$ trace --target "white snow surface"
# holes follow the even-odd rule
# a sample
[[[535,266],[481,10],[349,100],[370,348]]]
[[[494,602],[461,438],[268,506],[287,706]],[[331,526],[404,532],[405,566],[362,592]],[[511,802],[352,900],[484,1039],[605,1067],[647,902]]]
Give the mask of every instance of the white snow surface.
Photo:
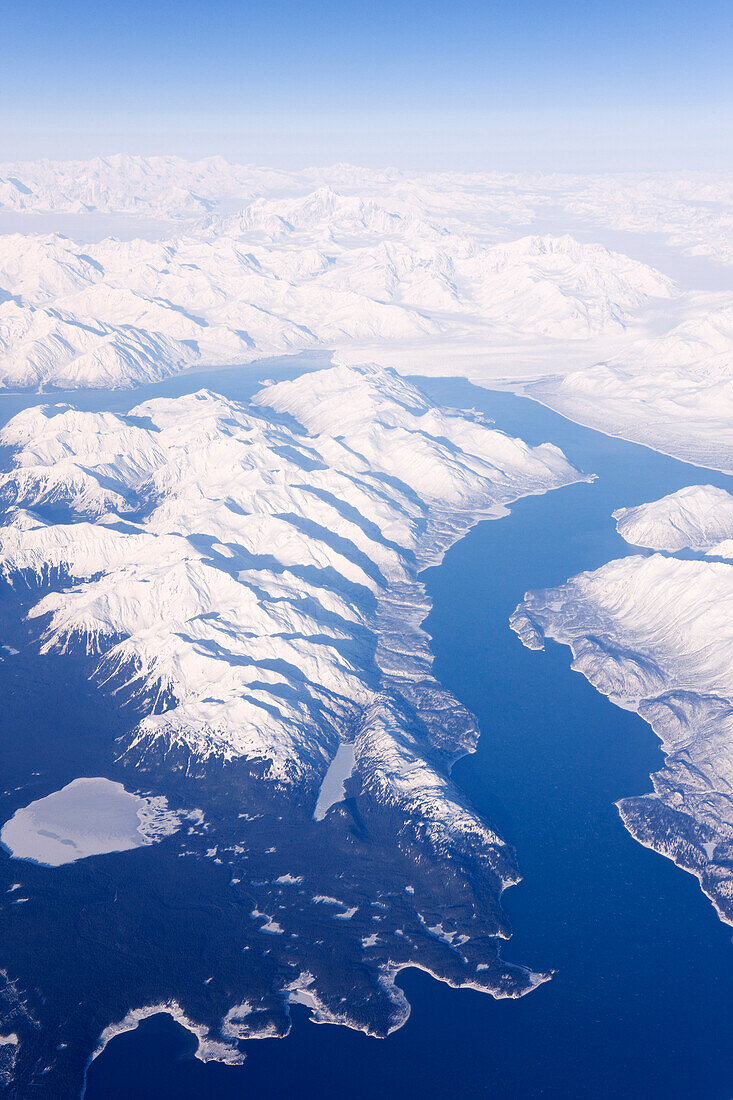
[[[561,378],[529,387],[529,392],[567,415],[606,432],[638,441],[697,464],[733,473],[733,301],[729,293],[688,302],[685,311],[691,316],[656,336],[643,335],[604,362],[568,372]]]
[[[673,551],[689,549],[717,557],[733,558],[733,496],[723,489],[708,485],[692,485],[684,488],[657,501],[617,510],[613,513],[619,533],[630,544],[658,550]]]
[[[333,348],[359,362],[381,355],[380,362],[410,369],[433,358],[443,372],[447,354],[477,364],[491,351],[537,357],[537,347],[583,345],[596,337],[618,338],[650,308],[679,296],[674,282],[649,265],[594,242],[582,242],[565,233],[533,233],[535,213],[548,201],[546,187],[512,178],[378,173],[342,166],[294,174],[232,165],[219,158],[193,163],[171,158],[112,157],[83,163],[0,165],[0,232],[4,209],[20,231],[0,237],[0,387],[124,387],[158,379],[194,365],[229,365],[313,347]],[[140,236],[129,239],[91,237],[83,243],[47,231],[49,211],[76,216],[83,237],[83,221],[108,216],[142,217]],[[162,226],[161,237],[150,239],[147,218]]]
[[[260,762],[268,779],[281,784],[320,783],[342,740],[353,741],[357,763],[383,797],[418,798],[438,828],[449,785],[426,762],[400,726],[393,698],[430,681],[430,652],[419,624],[429,608],[416,574],[482,516],[499,516],[510,501],[579,479],[579,475],[552,444],[533,447],[493,429],[476,416],[433,407],[421,393],[393,372],[374,367],[336,367],[263,389],[248,407],[206,391],[175,399],[151,399],[126,416],[78,411],[70,406],[32,407],[14,417],[0,434],[0,443],[13,448],[12,467],[0,477],[0,499],[10,511],[0,534],[0,573],[52,585],[28,613],[40,624],[46,651],[81,645],[94,657],[99,681],[137,694],[148,710],[124,749],[138,757],[154,750],[192,760],[244,758]],[[457,817],[474,818],[456,805]]]
[[[573,667],[618,706],[639,712],[660,737],[666,766],[652,777],[655,793],[619,802],[620,813],[635,837],[697,875],[722,919],[733,925],[733,877],[730,873],[733,842],[733,564],[686,560],[655,554],[648,557],[632,556],[614,561],[593,572],[580,574],[556,589],[527,594],[512,617],[511,626],[529,648],[543,648],[545,636],[572,647]],[[654,508],[653,538],[668,538],[679,508],[679,493],[644,509]],[[667,510],[667,524],[659,522]]]
[[[668,173],[603,176],[412,173],[337,165],[291,172],[231,164],[219,156],[191,163],[174,157],[113,156],[84,162],[0,164],[0,266],[0,389],[131,387],[196,367],[232,366],[308,349],[328,349],[343,363],[378,362],[406,373],[465,375],[477,383],[521,387],[574,419],[707,466],[733,470],[731,370],[733,359],[733,173]]]
[[[0,831],[0,839],[13,858],[28,860],[54,867],[92,856],[129,850],[152,843],[174,833],[180,825],[180,818],[168,808],[164,797],[142,797],[127,791],[122,784],[100,777],[79,777],[60,789],[17,810]]]
[[[299,200],[260,200],[237,216],[218,219],[164,241],[107,239],[82,246],[58,235],[8,235],[0,239],[0,385],[9,388],[129,387],[195,366],[243,364],[262,358],[317,347],[347,352],[363,360],[375,346],[388,350],[407,349],[407,363],[415,361],[415,348],[443,349],[523,341],[584,341],[593,336],[622,334],[630,318],[653,300],[671,298],[674,284],[650,267],[597,245],[582,244],[568,236],[527,236],[507,244],[481,244],[475,239],[325,188]]]

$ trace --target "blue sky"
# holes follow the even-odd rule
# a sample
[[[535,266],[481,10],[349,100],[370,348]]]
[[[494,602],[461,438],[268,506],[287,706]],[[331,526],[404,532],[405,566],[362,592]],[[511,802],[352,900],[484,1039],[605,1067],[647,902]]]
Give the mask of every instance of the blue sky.
[[[294,167],[335,161],[423,168],[505,169],[733,168],[733,3],[705,0],[695,4],[669,0],[478,3],[453,0],[347,2],[275,0],[259,4],[227,0],[94,2],[85,0],[0,0],[0,159],[78,157],[115,152],[170,152],[193,156],[221,153],[232,159]]]

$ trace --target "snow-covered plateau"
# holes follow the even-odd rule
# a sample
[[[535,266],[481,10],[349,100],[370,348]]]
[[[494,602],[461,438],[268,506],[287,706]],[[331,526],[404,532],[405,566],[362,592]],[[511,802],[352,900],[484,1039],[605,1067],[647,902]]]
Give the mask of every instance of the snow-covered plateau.
[[[68,405],[33,406],[13,417],[0,434],[6,466],[0,477],[0,571],[9,598],[23,602],[28,643],[45,660],[86,671],[95,712],[107,698],[111,709],[97,736],[109,746],[109,778],[188,809],[187,825],[151,844],[35,872],[51,877],[24,888],[25,905],[0,905],[3,934],[33,944],[32,905],[77,888],[64,875],[84,875],[85,890],[98,891],[108,938],[123,944],[136,927],[135,967],[111,979],[105,1004],[88,993],[99,963],[82,959],[64,989],[6,1017],[21,1042],[16,1060],[22,1077],[41,1057],[69,1080],[72,1094],[91,1048],[78,1041],[78,1003],[85,1004],[84,1036],[110,1035],[160,1005],[173,1004],[215,1056],[239,1060],[241,1039],[287,1034],[291,999],[312,1005],[314,1018],[384,1035],[403,1024],[410,1008],[395,979],[402,968],[417,965],[441,980],[504,997],[521,996],[549,976],[503,961],[497,946],[511,934],[499,903],[502,891],[519,879],[513,852],[450,780],[451,763],[476,747],[475,719],[433,678],[429,637],[420,625],[431,607],[419,574],[482,518],[501,519],[512,501],[585,479],[553,444],[530,446],[497,430],[479,414],[439,408],[391,369],[339,366],[264,386],[247,406],[208,391],[146,401],[126,415],[80,411]],[[115,905],[86,866],[115,860]],[[37,1046],[60,1036],[70,1044],[61,1054]],[[44,1017],[43,1039],[33,1030],[32,1013]],[[192,909],[191,890],[208,902]]]
[[[572,667],[616,705],[639,713],[660,738],[665,766],[652,776],[653,793],[623,799],[617,804],[624,823],[636,839],[696,875],[722,920],[733,925],[733,647],[733,566],[727,562],[683,559],[656,553],[648,557],[628,556],[572,578],[558,588],[528,593],[511,618],[512,627],[527,647],[542,649],[546,638],[570,646],[573,656]],[[733,497],[714,486],[690,486],[658,501],[615,511],[618,530],[631,544],[671,551],[693,550],[719,557],[729,557],[733,548]]]

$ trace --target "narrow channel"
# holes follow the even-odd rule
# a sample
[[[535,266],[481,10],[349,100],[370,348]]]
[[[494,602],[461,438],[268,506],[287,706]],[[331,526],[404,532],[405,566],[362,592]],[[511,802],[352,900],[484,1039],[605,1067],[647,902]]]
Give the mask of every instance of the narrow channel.
[[[709,483],[731,488],[731,479],[575,425],[524,398],[479,389],[462,382],[430,379],[419,382],[440,403],[478,408],[494,417],[499,427],[532,443],[549,440],[562,447],[569,459],[599,479],[518,503],[507,519],[480,524],[425,576],[434,607],[427,625],[433,637],[437,678],[477,715],[482,733],[478,753],[459,762],[453,774],[458,784],[516,848],[524,882],[503,896],[515,932],[504,953],[512,960],[556,972],[553,980],[518,1002],[497,1002],[479,993],[452,990],[413,970],[400,977],[414,1010],[405,1028],[383,1042],[341,1028],[311,1026],[304,1008],[293,1008],[294,1028],[288,1040],[253,1042],[243,1068],[198,1063],[190,1057],[195,1042],[167,1016],[157,1016],[112,1042],[89,1070],[86,1099],[286,1096],[330,1098],[417,1097],[605,1097],[725,1100],[733,1090],[731,1004],[733,957],[730,929],[721,924],[693,878],[631,839],[617,815],[615,799],[649,790],[649,774],[662,763],[658,743],[642,719],[614,707],[571,670],[569,651],[552,645],[545,654],[526,651],[508,628],[508,617],[526,590],[552,585],[632,551],[615,533],[612,509],[658,498],[686,484]]]

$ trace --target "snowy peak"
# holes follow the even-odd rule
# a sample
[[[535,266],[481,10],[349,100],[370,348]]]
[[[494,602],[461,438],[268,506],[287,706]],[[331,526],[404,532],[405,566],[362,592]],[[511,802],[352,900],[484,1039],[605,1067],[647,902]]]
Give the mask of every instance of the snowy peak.
[[[469,192],[452,195],[450,179],[413,180],[367,173],[339,182],[344,173],[308,172],[289,176],[210,161],[187,164],[171,158],[109,158],[90,163],[75,191],[72,166],[25,166],[23,179],[38,210],[40,179],[62,208],[146,213],[202,208],[211,209],[207,217],[191,218],[168,240],[101,240],[82,247],[61,236],[7,236],[0,256],[0,384],[9,387],[133,386],[197,365],[233,365],[312,347],[353,353],[354,361],[383,356],[383,361],[412,363],[421,351],[481,355],[514,343],[580,342],[619,335],[639,322],[654,303],[677,294],[672,282],[649,267],[596,245],[583,244],[568,236],[532,236],[501,244],[482,225],[480,184],[452,181]]]
[[[530,447],[460,412],[435,409],[420,392],[389,370],[339,367],[263,389],[249,408],[207,391],[139,404],[127,418],[63,407],[28,410],[14,418],[0,434],[0,442],[13,449],[12,466],[0,477],[0,497],[9,514],[0,534],[0,570],[11,582],[18,574],[53,587],[30,612],[44,623],[44,646],[57,649],[81,642],[98,660],[98,674],[147,700],[149,711],[131,737],[128,750],[140,754],[175,751],[183,757],[265,760],[272,781],[312,783],[321,775],[346,728],[354,728],[365,709],[396,694],[384,669],[429,667],[418,626],[425,600],[415,570],[432,561],[481,515],[500,514],[504,505],[524,494],[544,491],[579,477],[555,447]],[[398,655],[381,650],[382,618],[402,602],[420,609]],[[295,418],[303,430],[271,421],[268,408]],[[348,442],[343,439],[345,409],[349,408]]]
[[[328,240],[351,234],[365,234],[386,237],[404,235],[407,227],[405,219],[398,214],[390,212],[372,200],[364,200],[358,197],[339,194],[325,185],[303,198],[292,200],[275,200],[259,199],[240,214],[220,224],[224,232],[255,230],[268,233],[316,232]]]

